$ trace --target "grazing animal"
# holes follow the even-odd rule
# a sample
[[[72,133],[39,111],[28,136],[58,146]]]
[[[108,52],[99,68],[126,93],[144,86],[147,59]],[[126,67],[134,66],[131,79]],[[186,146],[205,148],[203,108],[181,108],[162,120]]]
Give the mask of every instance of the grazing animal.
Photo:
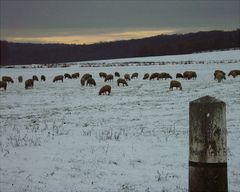
[[[192,72],[192,78],[195,79],[197,78],[197,73],[193,71]]]
[[[183,78],[183,75],[181,73],[177,73],[176,76],[176,78]]]
[[[149,78],[149,74],[147,73],[145,73],[143,79],[144,80],[148,79]]]
[[[88,78],[87,80],[87,84],[85,85],[90,86],[96,86],[96,83],[94,79],[92,78]],[[84,81],[84,83],[85,83],[85,82]]]
[[[231,70],[228,75],[228,76],[232,76],[234,78],[239,75],[240,75],[240,70]]]
[[[72,76],[70,74],[66,73],[64,75],[65,80],[66,78],[71,79],[72,79]]]
[[[217,74],[221,73],[224,77],[224,79],[226,79],[225,75],[227,74],[221,70],[215,70],[214,75],[214,80],[218,79],[216,78]]]
[[[2,79],[2,81],[4,81],[8,83],[9,82],[14,83],[13,79],[9,76],[3,76]]]
[[[111,91],[111,86],[110,85],[106,85],[102,87],[99,91],[99,95],[106,94],[110,95]]]
[[[80,75],[77,71],[77,73],[72,74],[72,79],[76,79],[80,77]]]
[[[0,81],[0,88],[4,88],[5,91],[7,87],[7,82],[5,81]]]
[[[117,81],[117,82],[118,87],[121,83],[123,86],[128,86],[128,85],[125,79],[119,78]]]
[[[119,72],[115,72],[115,77],[120,77],[120,73]]]
[[[104,78],[104,80],[107,76],[107,73],[103,72],[100,72],[99,74],[100,78]]]
[[[130,81],[131,79],[130,80],[130,75],[129,74],[125,74],[124,77],[124,78],[126,81]]]
[[[81,77],[84,78],[86,80],[91,77],[92,77],[92,75],[88,73],[85,74]]]
[[[104,82],[109,81],[113,81],[113,75],[112,74],[108,74],[105,79]]]
[[[25,89],[33,88],[34,84],[34,80],[33,79],[29,79],[25,81]]]
[[[57,75],[59,76],[55,76],[53,80],[53,82],[62,81],[63,83],[63,75]]]
[[[165,80],[169,78],[172,79],[172,76],[170,74],[163,72],[164,73],[159,73],[158,77],[158,81],[160,79],[165,79]]]
[[[80,80],[81,86],[85,86],[85,82],[86,80],[83,76]]]
[[[85,86],[85,82],[90,78],[92,78],[92,75],[88,73],[84,74],[80,80],[81,86]]]
[[[155,73],[151,74],[151,75],[149,79],[150,80],[154,80],[156,77],[158,80],[159,73]]]
[[[170,88],[168,89],[173,90],[173,87],[176,87],[176,89],[180,88],[178,89],[182,90],[182,86],[180,82],[175,80],[172,80],[170,83]]]
[[[220,82],[224,79],[226,79],[225,75],[223,73],[219,72],[213,75],[215,75],[215,79],[214,77],[215,81],[217,78],[218,82]]]
[[[41,75],[41,81],[46,81],[46,77],[43,75]]]
[[[33,75],[32,78],[34,81],[39,81],[37,76],[35,75]]]
[[[21,83],[23,82],[23,77],[22,76],[18,76],[18,82]]]
[[[192,71],[185,71],[183,74],[183,78],[186,79],[190,80],[191,79],[196,79],[197,77],[197,76],[196,72]]]
[[[131,75],[131,79],[138,78],[138,73],[136,73],[138,72],[134,73]]]

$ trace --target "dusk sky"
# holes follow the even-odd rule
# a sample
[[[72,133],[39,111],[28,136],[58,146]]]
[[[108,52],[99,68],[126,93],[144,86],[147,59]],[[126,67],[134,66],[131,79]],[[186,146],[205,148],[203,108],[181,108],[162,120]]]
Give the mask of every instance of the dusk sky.
[[[33,0],[24,1],[20,0],[16,1],[12,0],[1,0],[1,40],[5,40],[17,42],[52,43],[63,43],[86,44],[104,41],[110,41],[146,37],[163,34],[185,33],[192,32],[214,30],[234,30],[240,27],[240,0],[233,1],[225,0],[219,1],[215,0],[209,1],[151,1],[135,1],[129,0],[119,1],[115,0],[111,1],[69,1],[45,0],[41,1]]]

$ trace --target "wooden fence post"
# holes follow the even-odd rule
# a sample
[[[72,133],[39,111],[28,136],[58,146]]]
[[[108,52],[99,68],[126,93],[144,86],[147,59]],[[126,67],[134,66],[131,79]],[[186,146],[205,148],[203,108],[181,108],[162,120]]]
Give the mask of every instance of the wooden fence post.
[[[224,102],[215,98],[209,96],[205,96],[191,102],[190,101],[189,120],[189,187],[189,192],[204,192],[202,191],[210,192],[217,192],[219,191],[224,192],[228,192],[227,167],[227,141],[226,118],[226,106]]]

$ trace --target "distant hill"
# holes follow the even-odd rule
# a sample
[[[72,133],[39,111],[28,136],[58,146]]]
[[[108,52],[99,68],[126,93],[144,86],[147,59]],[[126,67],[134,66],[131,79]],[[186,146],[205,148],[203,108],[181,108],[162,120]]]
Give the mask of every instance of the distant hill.
[[[82,61],[106,59],[126,58],[137,57],[172,55],[187,54],[196,52],[236,48],[240,48],[240,29],[233,31],[214,31],[191,33],[185,34],[163,35],[140,39],[136,39],[120,41],[98,43],[89,45],[79,45],[57,44],[43,44],[21,43],[15,43],[4,41],[0,41],[1,51],[1,65],[35,64],[41,64],[56,63],[69,62]]]

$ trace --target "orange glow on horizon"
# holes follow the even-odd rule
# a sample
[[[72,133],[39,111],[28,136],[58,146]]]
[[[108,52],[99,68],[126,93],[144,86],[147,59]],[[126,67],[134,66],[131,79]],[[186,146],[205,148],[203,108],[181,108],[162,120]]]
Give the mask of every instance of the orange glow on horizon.
[[[174,30],[144,30],[142,31],[137,31],[121,32],[117,33],[117,32],[112,33],[108,33],[96,35],[73,35],[55,36],[51,36],[45,37],[47,36],[41,37],[42,36],[36,37],[10,37],[6,39],[7,41],[14,42],[21,42],[42,43],[54,43],[75,44],[91,44],[101,42],[107,42],[120,40],[139,39],[141,38],[154,36],[164,34],[170,34],[174,33]]]

